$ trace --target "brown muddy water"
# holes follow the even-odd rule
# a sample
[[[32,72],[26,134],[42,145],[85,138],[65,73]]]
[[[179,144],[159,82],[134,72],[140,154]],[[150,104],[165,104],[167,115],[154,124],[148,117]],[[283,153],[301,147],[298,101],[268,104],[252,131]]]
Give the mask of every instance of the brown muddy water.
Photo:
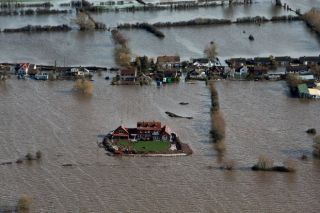
[[[91,99],[71,93],[73,81],[41,82],[31,80],[21,81],[14,78],[0,85],[0,162],[13,161],[29,152],[42,151],[43,157],[40,162],[6,165],[0,166],[0,191],[1,205],[14,205],[21,194],[30,194],[33,198],[32,212],[299,212],[303,211],[317,212],[319,208],[320,187],[318,183],[320,172],[320,161],[311,158],[312,138],[304,132],[307,128],[320,126],[319,102],[314,101],[306,102],[288,97],[284,82],[217,82],[222,112],[224,113],[227,125],[227,149],[226,158],[237,161],[236,171],[222,171],[217,168],[221,165],[209,139],[210,123],[210,96],[207,88],[203,82],[192,84],[182,82],[160,88],[154,86],[112,86],[101,77],[94,76],[95,91]],[[109,157],[103,149],[97,148],[96,142],[99,135],[104,134],[121,124],[134,125],[137,120],[159,120],[169,125],[181,138],[184,142],[189,143],[194,151],[193,155],[186,157],[160,158],[121,157]],[[272,157],[278,163],[290,157],[296,160],[297,172],[292,174],[260,172],[253,172],[249,170],[260,154]],[[188,116],[194,116],[193,120],[169,118],[164,111],[170,111]],[[303,154],[307,154],[310,160],[304,161],[297,160]],[[191,103],[185,106],[178,105],[182,101]],[[62,167],[67,163],[72,163],[73,167]]]

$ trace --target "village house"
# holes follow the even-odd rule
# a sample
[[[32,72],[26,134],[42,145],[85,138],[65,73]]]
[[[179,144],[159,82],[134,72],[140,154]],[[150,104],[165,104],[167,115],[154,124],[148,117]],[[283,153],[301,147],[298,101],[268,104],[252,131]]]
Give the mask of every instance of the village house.
[[[247,64],[247,59],[245,58],[232,58],[230,59],[225,61],[229,66],[233,66],[237,67],[244,64]]]
[[[320,64],[320,56],[304,56],[299,58],[300,64],[307,65],[311,66],[312,65]]]
[[[87,69],[83,67],[78,67],[80,68],[72,68],[70,71],[71,76],[79,77],[83,77],[88,76],[90,75],[90,71]]]
[[[262,66],[268,66],[272,64],[272,61],[270,57],[255,57],[253,60],[255,65]]]
[[[28,74],[30,64],[28,63],[23,63],[19,64],[16,64],[15,69],[15,74],[19,75],[20,76],[24,76]]]
[[[291,66],[287,66],[286,69],[286,73],[289,74],[295,74],[297,73],[301,75],[306,74],[310,74],[311,72],[308,66],[304,65],[299,65],[295,66],[289,65]]]
[[[137,70],[135,68],[131,67],[126,67],[128,68],[123,68],[119,70],[119,76],[121,81],[134,82],[138,81],[137,80]]]
[[[260,79],[267,76],[268,70],[268,68],[263,66],[253,66],[255,67],[251,67],[250,66],[249,71],[250,76],[256,79]]]
[[[170,68],[176,68],[180,67],[180,57],[178,56],[160,56],[158,57],[157,58],[157,63],[156,63],[158,67],[165,69]]]
[[[178,76],[178,73],[176,69],[168,69],[161,71],[162,70],[158,70],[155,74],[155,79],[156,81],[160,81],[164,83],[171,83],[177,80]]]
[[[290,56],[278,56],[280,57],[275,57],[274,59],[277,64],[277,65],[282,66],[286,66],[290,65],[290,64],[292,60]]]
[[[220,64],[218,62],[217,60],[212,61],[207,58],[198,58],[196,59],[192,59],[192,62],[193,66],[199,67],[203,67],[210,68]]]
[[[220,76],[224,74],[225,70],[225,66],[216,66],[212,67],[208,69],[206,74],[208,75],[206,76]]]
[[[175,135],[168,126],[164,125],[162,127],[161,122],[155,121],[143,121],[141,122],[137,122],[137,126],[134,128],[129,128],[122,126],[120,126],[110,133],[112,141],[113,140],[126,140],[137,141],[141,140],[146,141],[160,141],[158,140],[167,141],[171,141],[174,139]]]

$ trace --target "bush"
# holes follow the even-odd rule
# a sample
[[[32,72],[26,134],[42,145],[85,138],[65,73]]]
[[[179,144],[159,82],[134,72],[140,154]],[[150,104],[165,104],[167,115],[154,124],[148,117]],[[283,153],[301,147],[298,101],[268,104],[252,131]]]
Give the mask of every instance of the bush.
[[[218,142],[224,139],[225,135],[225,121],[223,115],[220,111],[214,111],[211,116],[212,122],[212,130],[211,132],[214,142]]]
[[[32,161],[30,160],[34,160],[34,156],[30,153],[26,153],[28,154],[25,156],[27,160]]]
[[[113,30],[111,31],[112,37],[115,43],[123,46],[127,46],[128,40],[120,31],[116,30]]]
[[[42,152],[41,151],[37,151],[36,153],[36,157],[37,159],[41,159],[42,157]]]
[[[18,207],[17,205],[18,212],[25,212],[30,210],[30,207],[32,203],[32,198],[30,196],[26,195],[22,195],[19,200],[18,203]]]
[[[75,82],[74,89],[74,90],[80,93],[88,95],[92,95],[93,93],[94,87],[92,83],[92,82],[89,81],[84,79],[79,79]]]
[[[226,149],[225,142],[222,140],[220,140],[214,143],[214,148],[219,154],[223,154],[223,153]]]
[[[219,100],[218,93],[213,82],[210,82],[210,85],[211,99],[212,106],[211,110],[214,111],[218,111],[219,109]]]
[[[320,157],[320,135],[318,135],[314,138],[314,142],[313,146],[314,150],[313,151],[313,155],[316,157]]]
[[[265,156],[260,156],[256,165],[255,166],[257,169],[262,170],[271,170],[273,167],[273,161],[272,159]]]
[[[23,160],[22,159],[18,159],[17,158],[16,163],[19,164],[23,163]]]
[[[310,134],[314,134],[312,135],[316,134],[316,129],[315,128],[311,128],[307,130],[306,129],[306,133]]]

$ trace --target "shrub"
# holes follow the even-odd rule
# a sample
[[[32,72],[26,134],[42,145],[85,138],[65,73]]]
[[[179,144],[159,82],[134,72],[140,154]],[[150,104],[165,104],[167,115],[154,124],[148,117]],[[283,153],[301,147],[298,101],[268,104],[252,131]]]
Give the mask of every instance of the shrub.
[[[112,37],[115,43],[123,46],[127,46],[128,40],[120,31],[116,30],[113,30],[111,31]]]
[[[26,153],[28,154],[25,156],[27,160],[32,161],[30,160],[34,160],[34,156],[30,153]]]
[[[19,200],[18,203],[18,207],[17,205],[18,212],[25,212],[30,210],[30,207],[32,203],[32,198],[30,196],[26,195],[22,195]]]
[[[211,131],[214,142],[218,142],[224,139],[225,135],[225,121],[223,115],[220,111],[216,111],[211,114],[212,123],[212,131]]]
[[[225,142],[222,140],[220,140],[214,143],[214,149],[220,154],[222,154],[226,149]]]
[[[320,157],[320,135],[318,135],[314,138],[314,142],[313,146],[314,150],[313,151],[313,155],[316,157]]]
[[[18,159],[17,158],[16,163],[19,164],[23,163],[23,160],[22,159]]]
[[[273,167],[273,161],[272,159],[265,156],[260,156],[256,165],[255,164],[256,168],[258,168],[260,170],[271,170]]]
[[[210,82],[210,89],[211,95],[212,111],[218,111],[219,109],[219,100],[218,93],[213,82]]]
[[[74,89],[74,90],[80,93],[88,95],[92,95],[93,93],[94,87],[92,83],[92,82],[89,81],[84,79],[79,79],[75,82]]]
[[[37,159],[41,159],[42,157],[42,152],[41,151],[37,151],[36,153],[36,157]]]

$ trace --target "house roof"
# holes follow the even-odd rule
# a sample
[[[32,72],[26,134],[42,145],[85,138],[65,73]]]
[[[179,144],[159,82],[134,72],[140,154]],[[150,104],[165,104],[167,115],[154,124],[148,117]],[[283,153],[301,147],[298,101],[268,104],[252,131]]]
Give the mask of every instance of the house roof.
[[[254,60],[254,62],[269,63],[271,62],[271,59],[268,57],[255,57]]]
[[[112,136],[125,137],[129,135],[129,133],[127,129],[128,128],[126,128],[123,126],[119,126],[119,127],[115,129],[112,133]],[[120,129],[122,130],[126,133],[116,133],[117,129],[118,131]]]
[[[168,56],[164,55],[166,56],[161,56],[157,57],[157,63],[179,63],[180,61],[180,56]]]
[[[126,68],[124,68],[120,70],[120,75],[123,76],[135,76],[136,74],[136,70],[134,68],[130,67]]]
[[[307,71],[310,69],[306,66],[304,65],[301,65],[297,66],[287,66],[286,69],[287,72],[298,72],[303,71]]]
[[[140,121],[142,122],[137,122],[137,129],[140,130],[160,130],[161,128],[161,122],[155,121]]]
[[[193,59],[193,63],[197,62],[200,63],[208,63],[209,61],[209,59],[207,58],[196,58],[198,59]]]
[[[276,60],[274,61],[283,62],[290,62],[292,60],[290,56],[281,56],[273,58]]]
[[[226,60],[227,64],[228,62],[231,63],[246,63],[247,59],[245,58],[232,58],[228,60]]]
[[[300,57],[299,60],[301,63],[306,62],[320,62],[320,56],[302,56],[304,57]]]
[[[314,80],[314,78],[315,80],[314,75],[299,75],[299,78],[303,80],[309,81],[310,80]]]
[[[167,133],[165,134],[171,135],[173,133],[171,129],[166,125],[164,125],[161,130],[161,131],[162,134]]]

